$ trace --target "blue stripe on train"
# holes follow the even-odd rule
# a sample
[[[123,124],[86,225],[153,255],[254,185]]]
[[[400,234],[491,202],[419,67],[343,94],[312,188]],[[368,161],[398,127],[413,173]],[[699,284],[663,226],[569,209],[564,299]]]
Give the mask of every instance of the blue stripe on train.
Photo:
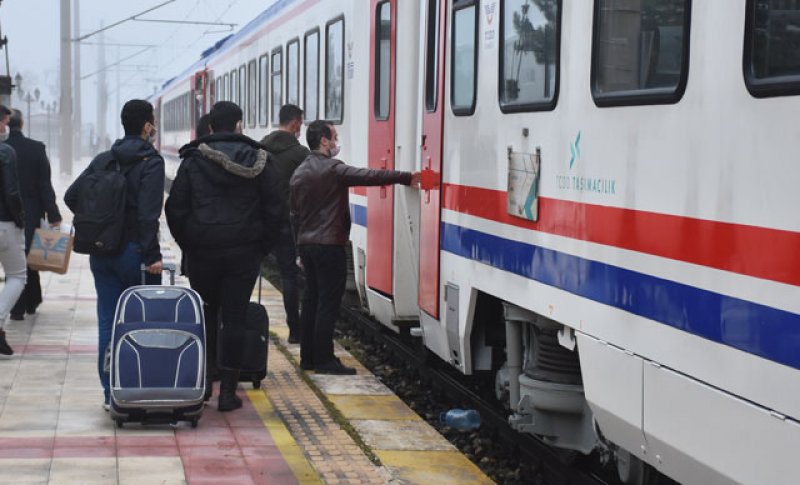
[[[609,305],[719,343],[754,354],[785,365],[800,369],[800,315],[676,282],[524,243],[511,240],[442,222],[442,250],[513,273],[603,304]]]
[[[360,226],[367,227],[367,207],[355,204],[350,204],[351,214],[351,218],[353,223]]]

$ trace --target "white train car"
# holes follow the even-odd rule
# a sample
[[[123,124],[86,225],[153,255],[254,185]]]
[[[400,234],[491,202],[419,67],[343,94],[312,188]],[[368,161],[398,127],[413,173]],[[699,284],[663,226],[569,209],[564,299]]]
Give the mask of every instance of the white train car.
[[[281,0],[241,31],[217,46],[155,97],[163,116],[176,116],[164,108],[188,93],[189,127],[216,99],[236,100],[245,110],[245,133],[258,140],[273,127],[281,103],[295,102],[306,109],[306,119],[323,118],[338,124],[344,159],[353,165],[423,171],[422,191],[399,187],[356,189],[351,194],[354,275],[363,303],[378,320],[397,330],[412,324],[428,349],[466,374],[493,375],[498,396],[509,404],[513,426],[564,450],[613,456],[625,484],[655,484],[660,472],[686,484],[800,482],[792,457],[800,441],[800,220],[793,210],[800,205],[800,166],[793,160],[799,128],[791,120],[800,105],[800,2],[793,0],[582,0],[324,0]],[[162,149],[167,156],[191,136],[182,123],[162,134]]]

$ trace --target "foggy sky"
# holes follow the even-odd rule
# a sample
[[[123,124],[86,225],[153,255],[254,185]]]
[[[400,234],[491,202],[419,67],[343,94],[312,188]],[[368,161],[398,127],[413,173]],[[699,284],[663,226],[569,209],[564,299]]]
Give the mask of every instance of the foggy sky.
[[[105,43],[157,45],[153,48],[106,46],[106,63],[111,64],[122,58],[145,51],[121,64],[119,98],[123,104],[127,99],[149,96],[154,88],[178,73],[199,58],[201,52],[231,32],[228,27],[127,22],[105,32]],[[23,77],[23,88],[31,89],[38,87],[41,93],[40,99],[47,103],[59,100],[60,0],[2,0],[0,7],[0,27],[9,40],[10,72],[13,77],[19,72]],[[277,0],[177,0],[144,16],[143,18],[235,23],[237,31]],[[162,3],[167,0],[80,0],[81,35],[98,30],[102,22],[108,25]],[[97,122],[98,75],[82,80],[82,117],[84,124]],[[112,137],[118,134],[117,79],[116,68],[112,67],[105,72],[108,97],[107,126]],[[98,70],[98,45],[83,44],[81,50],[81,68],[83,77]],[[99,37],[95,36],[83,41],[87,43],[98,43]],[[5,60],[3,55],[0,65],[0,73],[5,74]],[[42,109],[40,105],[30,111],[34,113]],[[17,102],[15,93],[11,100]]]

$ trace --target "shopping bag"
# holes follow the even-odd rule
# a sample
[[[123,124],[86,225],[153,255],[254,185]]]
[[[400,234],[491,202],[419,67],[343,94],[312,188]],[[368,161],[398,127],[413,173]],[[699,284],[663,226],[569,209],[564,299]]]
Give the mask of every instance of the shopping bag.
[[[34,233],[33,239],[29,253],[27,257],[27,266],[32,270],[54,272],[60,274],[65,274],[68,269],[70,257],[73,245],[73,235],[53,229],[37,228]]]

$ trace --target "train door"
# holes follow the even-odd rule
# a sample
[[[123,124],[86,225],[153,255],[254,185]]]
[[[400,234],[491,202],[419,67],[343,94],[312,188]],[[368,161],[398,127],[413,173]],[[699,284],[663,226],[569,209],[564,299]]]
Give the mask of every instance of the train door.
[[[394,169],[395,113],[395,76],[396,0],[371,0],[371,48],[370,98],[372,102],[369,118],[369,140],[368,163],[369,168]],[[367,188],[368,213],[367,218],[367,286],[389,297],[393,296],[394,189],[391,185]]]
[[[420,308],[434,318],[439,319],[440,228],[441,222],[441,186],[443,143],[445,43],[446,15],[446,0],[428,0],[425,13],[427,17],[426,26],[425,68],[422,137],[422,170],[419,257],[419,295],[418,300]]]

